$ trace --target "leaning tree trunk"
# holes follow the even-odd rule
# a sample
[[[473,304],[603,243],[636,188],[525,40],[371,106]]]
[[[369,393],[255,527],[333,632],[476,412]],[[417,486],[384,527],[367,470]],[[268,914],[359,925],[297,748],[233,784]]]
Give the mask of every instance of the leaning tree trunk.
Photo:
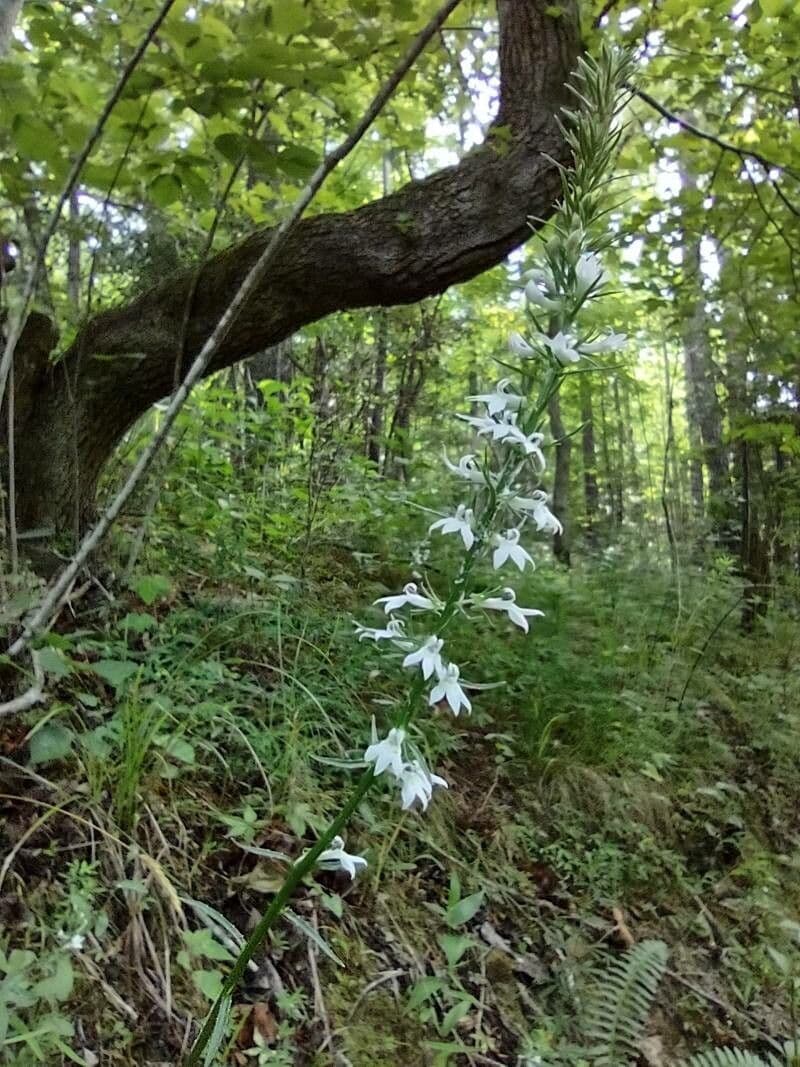
[[[462,161],[354,211],[308,217],[296,225],[256,293],[231,328],[207,371],[213,372],[277,343],[303,326],[339,310],[413,303],[494,266],[530,236],[529,220],[548,217],[561,190],[557,161],[567,161],[570,154],[557,118],[561,108],[575,101],[564,87],[579,51],[577,9],[572,0],[553,11],[547,0],[497,0],[500,35],[500,108],[483,146],[470,152]],[[210,335],[242,281],[271,238],[265,229],[215,256],[199,268],[189,267],[171,275],[128,305],[100,313],[83,326],[69,350],[52,363],[47,349],[23,341],[18,347],[16,361],[16,480],[20,529],[69,529],[76,513],[85,524],[91,516],[98,477],[121,437],[150,406],[173,390],[177,353],[184,353],[184,371]]]

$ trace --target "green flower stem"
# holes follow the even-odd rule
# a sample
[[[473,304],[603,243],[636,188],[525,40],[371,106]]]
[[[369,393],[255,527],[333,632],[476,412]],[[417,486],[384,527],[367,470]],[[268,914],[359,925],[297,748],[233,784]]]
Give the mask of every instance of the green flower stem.
[[[318,857],[327,849],[334,837],[340,834],[375,780],[371,766],[362,775],[346,803],[314,846],[295,862],[287,874],[283,884],[243,947],[224,983],[221,991],[214,1003],[188,1056],[185,1067],[196,1067],[210,1039],[219,1013],[226,999],[234,993],[245,972],[248,964],[265,939],[269,931],[288,903],[301,880],[315,867]]]

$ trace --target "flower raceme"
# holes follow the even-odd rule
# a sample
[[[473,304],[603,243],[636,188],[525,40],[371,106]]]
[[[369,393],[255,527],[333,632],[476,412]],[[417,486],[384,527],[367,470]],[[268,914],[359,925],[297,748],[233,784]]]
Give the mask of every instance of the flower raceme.
[[[362,756],[366,767],[350,798],[313,848],[296,864],[245,948],[252,954],[315,859],[324,868],[345,871],[351,878],[367,865],[365,858],[347,853],[339,833],[377,777],[398,785],[402,808],[427,810],[436,788],[448,789],[445,779],[431,771],[409,739],[410,725],[422,706],[446,705],[455,716],[472,708],[457,666],[442,659],[445,628],[467,607],[500,615],[527,634],[541,611],[520,606],[511,586],[481,596],[472,591],[473,572],[489,557],[495,570],[510,562],[521,571],[534,562],[520,540],[526,521],[542,533],[558,534],[564,530],[539,482],[545,467],[541,426],[562,382],[576,363],[621,349],[625,336],[609,331],[581,329],[577,321],[587,303],[607,294],[606,279],[600,257],[590,245],[590,236],[605,225],[607,172],[623,132],[618,120],[630,92],[634,61],[625,53],[603,47],[600,58],[581,57],[575,76],[578,94],[589,106],[565,114],[564,134],[574,156],[573,165],[561,168],[563,195],[547,226],[538,262],[524,276],[528,330],[510,334],[507,346],[519,362],[518,376],[500,379],[491,391],[468,396],[468,403],[483,405],[483,410],[461,417],[478,435],[482,454],[466,453],[454,464],[445,453],[444,463],[470,496],[431,524],[429,533],[455,534],[464,546],[464,558],[447,591],[438,596],[431,588],[410,582],[400,592],[375,601],[385,610],[385,626],[355,626],[358,641],[373,641],[378,649],[401,650],[403,667],[415,668],[405,698],[398,700],[386,737],[379,739],[373,722],[372,740]],[[192,1051],[192,1064],[215,1038],[218,1047],[226,1025],[217,1025],[229,1008],[244,956],[240,956],[231,981],[225,984]],[[599,241],[608,245],[608,233],[597,232]],[[425,630],[411,629],[422,618]],[[404,621],[392,616],[407,609]],[[497,362],[509,367],[509,356]]]

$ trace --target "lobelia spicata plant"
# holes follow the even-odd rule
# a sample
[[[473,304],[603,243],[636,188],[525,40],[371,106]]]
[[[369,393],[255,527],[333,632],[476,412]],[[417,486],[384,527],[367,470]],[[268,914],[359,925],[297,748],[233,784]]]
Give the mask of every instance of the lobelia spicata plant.
[[[546,438],[541,428],[550,402],[574,364],[598,367],[595,357],[621,349],[624,335],[583,329],[580,320],[585,306],[607,292],[600,253],[612,242],[604,224],[607,177],[621,137],[620,114],[627,101],[633,64],[627,53],[604,47],[598,58],[581,58],[571,87],[579,106],[564,113],[565,132],[574,157],[571,167],[561,167],[562,195],[536,265],[524,275],[528,330],[511,334],[508,346],[517,364],[499,361],[514,374],[500,379],[492,391],[465,398],[483,407],[483,413],[456,416],[473,428],[481,448],[453,462],[445,455],[445,467],[463,484],[467,497],[431,524],[429,534],[459,538],[464,551],[459,568],[445,591],[409,582],[400,593],[378,599],[384,618],[379,626],[355,625],[355,637],[403,655],[402,666],[412,678],[405,696],[397,705],[385,736],[380,739],[373,719],[372,736],[361,761],[362,773],[346,802],[316,843],[291,865],[284,882],[241,951],[190,1052],[187,1064],[211,1064],[228,1029],[232,996],[251,959],[306,874],[316,867],[344,870],[353,878],[367,861],[345,851],[343,832],[367,791],[386,780],[398,791],[402,809],[427,809],[436,790],[449,784],[429,767],[409,736],[413,719],[425,707],[444,703],[456,717],[472,707],[459,666],[447,658],[447,630],[459,614],[478,620],[483,613],[505,614],[509,623],[528,633],[531,621],[544,613],[517,603],[515,590],[505,582],[483,594],[472,591],[472,577],[485,560],[495,573],[535,566],[521,539],[527,527],[546,534],[561,531],[561,523],[548,507],[548,496],[539,485],[546,466]]]

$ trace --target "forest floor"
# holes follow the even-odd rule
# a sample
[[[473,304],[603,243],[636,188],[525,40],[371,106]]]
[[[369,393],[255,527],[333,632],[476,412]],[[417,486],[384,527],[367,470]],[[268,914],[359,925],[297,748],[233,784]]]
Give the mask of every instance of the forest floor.
[[[326,872],[307,882],[238,996],[235,1033],[221,1062],[232,1064],[399,1065],[593,1063],[584,1018],[631,947],[653,939],[666,943],[670,958],[636,1053],[648,1067],[675,1064],[697,1050],[730,1045],[764,1055],[797,1035],[800,930],[799,621],[778,603],[748,636],[738,630],[739,587],[726,575],[684,572],[679,604],[668,572],[608,555],[567,573],[543,564],[524,586],[525,599],[547,612],[528,639],[498,626],[477,641],[466,627],[454,636],[473,679],[507,683],[475,696],[471,718],[427,717],[419,741],[451,788],[437,794],[427,814],[403,813],[381,784],[363,802],[347,836],[347,850],[365,855],[370,867],[356,880]],[[368,555],[331,550],[314,574],[250,574],[238,582],[150,574],[65,616],[43,652],[51,699],[44,714],[0,722],[0,1059],[9,1064],[179,1064],[193,1025],[207,1011],[240,933],[246,934],[281,882],[282,856],[299,854],[341,803],[354,772],[341,764],[362,752],[372,714],[380,719],[400,675],[352,637],[352,618],[398,582]]]

